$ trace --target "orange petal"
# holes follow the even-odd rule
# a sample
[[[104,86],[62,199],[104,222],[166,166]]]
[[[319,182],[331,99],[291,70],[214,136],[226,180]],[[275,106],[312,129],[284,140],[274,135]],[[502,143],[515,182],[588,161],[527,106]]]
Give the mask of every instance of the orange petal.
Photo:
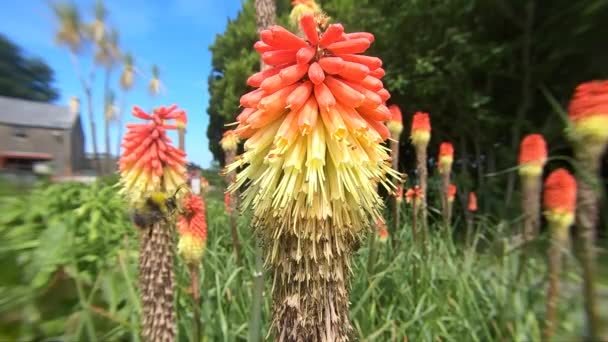
[[[331,76],[327,76],[324,82],[330,90],[336,99],[341,102],[353,107],[357,107],[361,105],[365,99],[365,96],[338,79]]]
[[[366,66],[371,70],[374,70],[382,67],[382,60],[376,57],[362,55],[348,54],[342,54],[337,56],[346,61],[362,64]]]
[[[344,62],[341,58],[337,57],[324,57],[319,60],[319,64],[324,71],[329,74],[337,74],[341,71],[344,66]]]
[[[320,39],[319,44],[321,47],[327,47],[331,44],[339,40],[343,33],[344,33],[344,29],[342,25],[340,24],[331,24],[323,34]]]
[[[317,62],[315,62],[310,65],[308,72],[308,76],[309,78],[315,85],[323,82],[325,78],[325,75],[322,68],[321,67]]]
[[[287,106],[293,111],[298,111],[306,102],[310,96],[312,92],[313,84],[309,81],[305,81],[298,86],[287,98],[286,102]]]
[[[308,64],[312,59],[315,55],[315,50],[314,48],[309,46],[310,47],[304,47],[298,50],[297,54],[296,55],[296,59],[298,64]]]
[[[303,16],[300,20],[300,25],[306,37],[310,43],[315,47],[318,43],[318,35],[316,27],[316,22],[313,15],[308,14]]]
[[[276,50],[272,51],[269,51],[262,54],[262,58],[263,62],[269,65],[273,66],[286,63],[291,63],[296,62],[296,51],[292,50]]]
[[[344,61],[342,70],[337,74],[346,79],[358,82],[363,80],[369,73],[369,68],[362,64]]]
[[[314,86],[314,93],[318,104],[321,110],[328,110],[336,104],[335,99],[331,92],[325,83],[321,83]]]
[[[363,53],[368,49],[370,45],[370,40],[363,38],[357,38],[344,41],[336,42],[327,46],[328,50],[335,54],[344,54]]]

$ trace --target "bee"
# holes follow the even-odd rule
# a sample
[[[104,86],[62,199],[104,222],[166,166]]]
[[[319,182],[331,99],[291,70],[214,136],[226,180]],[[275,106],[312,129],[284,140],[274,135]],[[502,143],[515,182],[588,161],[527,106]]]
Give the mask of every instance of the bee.
[[[147,229],[152,227],[156,223],[163,221],[169,221],[174,214],[179,211],[177,196],[183,186],[179,186],[173,195],[171,196],[163,192],[153,192],[143,203],[140,207],[133,210],[131,214],[131,219],[136,226],[142,229]]]

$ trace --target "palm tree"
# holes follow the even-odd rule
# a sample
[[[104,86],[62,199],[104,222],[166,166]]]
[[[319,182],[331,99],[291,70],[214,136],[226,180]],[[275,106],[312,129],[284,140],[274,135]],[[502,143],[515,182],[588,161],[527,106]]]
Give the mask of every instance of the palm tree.
[[[97,50],[95,56],[95,63],[103,67],[105,71],[104,86],[104,108],[108,108],[114,105],[110,99],[110,95],[111,91],[110,86],[110,82],[111,74],[116,64],[120,57],[120,52],[118,46],[118,32],[113,29],[108,34],[107,32],[102,35],[103,37],[100,41],[96,41]],[[111,169],[110,163],[111,159],[110,130],[110,122],[112,118],[106,115],[104,121],[105,149],[106,153],[105,158],[104,172],[109,173]],[[94,25],[102,19],[97,18],[93,24]]]
[[[116,118],[118,123],[118,131],[117,148],[116,155],[120,155],[122,135],[122,119],[128,91],[130,91],[134,85],[135,77],[134,59],[130,53],[126,53],[123,58],[123,69],[121,74],[119,83],[123,93],[119,111]]]
[[[84,27],[82,23],[80,14],[75,6],[70,3],[57,3],[52,5],[53,11],[59,23],[59,26],[55,34],[55,40],[59,45],[67,47],[76,73],[79,79],[85,93],[87,101],[87,109],[89,118],[92,143],[94,164],[98,174],[101,172],[98,160],[98,154],[96,134],[96,128],[93,110],[92,99],[92,91],[91,86],[95,74],[91,72],[89,78],[85,78],[79,66],[77,57],[82,49],[88,42],[85,35],[83,35]]]
[[[149,83],[149,89],[151,94],[155,96],[159,94],[161,89],[161,83],[159,77],[159,69],[157,65],[153,65],[152,68],[152,78]]]

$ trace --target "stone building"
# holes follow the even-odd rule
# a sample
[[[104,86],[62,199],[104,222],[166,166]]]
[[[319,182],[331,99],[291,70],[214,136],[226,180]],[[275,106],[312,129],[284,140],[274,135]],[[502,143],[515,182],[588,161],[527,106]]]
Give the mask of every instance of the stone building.
[[[70,176],[86,167],[86,161],[84,147],[84,136],[80,117],[77,113],[70,111],[69,107],[0,96],[0,170],[22,172],[22,171],[41,172],[48,168],[55,176]]]

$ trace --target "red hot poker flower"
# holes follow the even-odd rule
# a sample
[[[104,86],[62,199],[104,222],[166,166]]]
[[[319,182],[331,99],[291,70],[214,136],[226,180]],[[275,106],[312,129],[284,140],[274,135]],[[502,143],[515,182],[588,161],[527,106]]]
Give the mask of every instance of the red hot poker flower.
[[[477,202],[477,198],[475,193],[474,192],[470,192],[469,194],[468,209],[469,211],[474,212],[478,210]]]
[[[448,188],[448,201],[453,202],[455,198],[455,195],[457,191],[457,189],[456,185],[452,184],[450,184]]]
[[[431,128],[430,121],[428,113],[422,112],[416,112],[413,117],[412,125],[411,130],[411,140],[414,145],[427,145],[430,139]]]
[[[396,190],[395,192],[395,196],[398,203],[401,203],[403,199],[403,186],[399,185],[398,185]]]
[[[547,220],[562,227],[571,225],[573,221],[576,208],[576,198],[577,186],[575,178],[565,169],[557,169],[550,174],[545,181],[545,185],[543,203]]]
[[[231,205],[231,201],[230,194],[229,192],[225,192],[224,195],[224,199],[225,209],[227,213],[231,213],[232,210]]]
[[[184,215],[180,216],[177,223],[178,230],[180,237],[178,245],[178,252],[188,264],[197,264],[201,260],[207,238],[207,226],[205,205],[201,197],[194,194],[188,194],[183,201]]]
[[[576,89],[569,106],[569,116],[572,121],[575,137],[582,139],[583,142],[603,147],[608,141],[608,110],[608,81],[593,81],[580,84]]]
[[[412,203],[419,204],[423,196],[422,189],[417,185],[413,188],[408,189],[405,196],[406,196],[406,202],[408,203]]]
[[[546,143],[542,135],[538,134],[530,134],[523,138],[520,146],[519,163],[520,166],[519,171],[520,175],[525,176],[533,176],[537,177],[542,174],[542,170],[547,159],[547,148]]]
[[[119,160],[120,183],[122,187],[121,193],[125,193],[131,206],[136,206],[147,198],[154,192],[172,193],[185,182],[186,171],[185,166],[186,160],[185,153],[171,144],[171,140],[167,135],[167,131],[176,129],[176,125],[167,123],[180,117],[185,117],[185,112],[177,109],[177,105],[168,107],[161,107],[154,110],[152,114],[148,114],[138,107],[133,107],[133,116],[148,121],[147,123],[128,124],[126,133],[122,142],[123,152]]]
[[[438,168],[441,174],[450,173],[453,162],[454,153],[454,149],[452,144],[448,142],[444,142],[440,144],[438,160]]]
[[[388,129],[390,130],[393,137],[393,139],[398,139],[403,129],[402,118],[402,113],[397,105],[392,105],[388,107],[391,114],[391,117],[387,124]]]

